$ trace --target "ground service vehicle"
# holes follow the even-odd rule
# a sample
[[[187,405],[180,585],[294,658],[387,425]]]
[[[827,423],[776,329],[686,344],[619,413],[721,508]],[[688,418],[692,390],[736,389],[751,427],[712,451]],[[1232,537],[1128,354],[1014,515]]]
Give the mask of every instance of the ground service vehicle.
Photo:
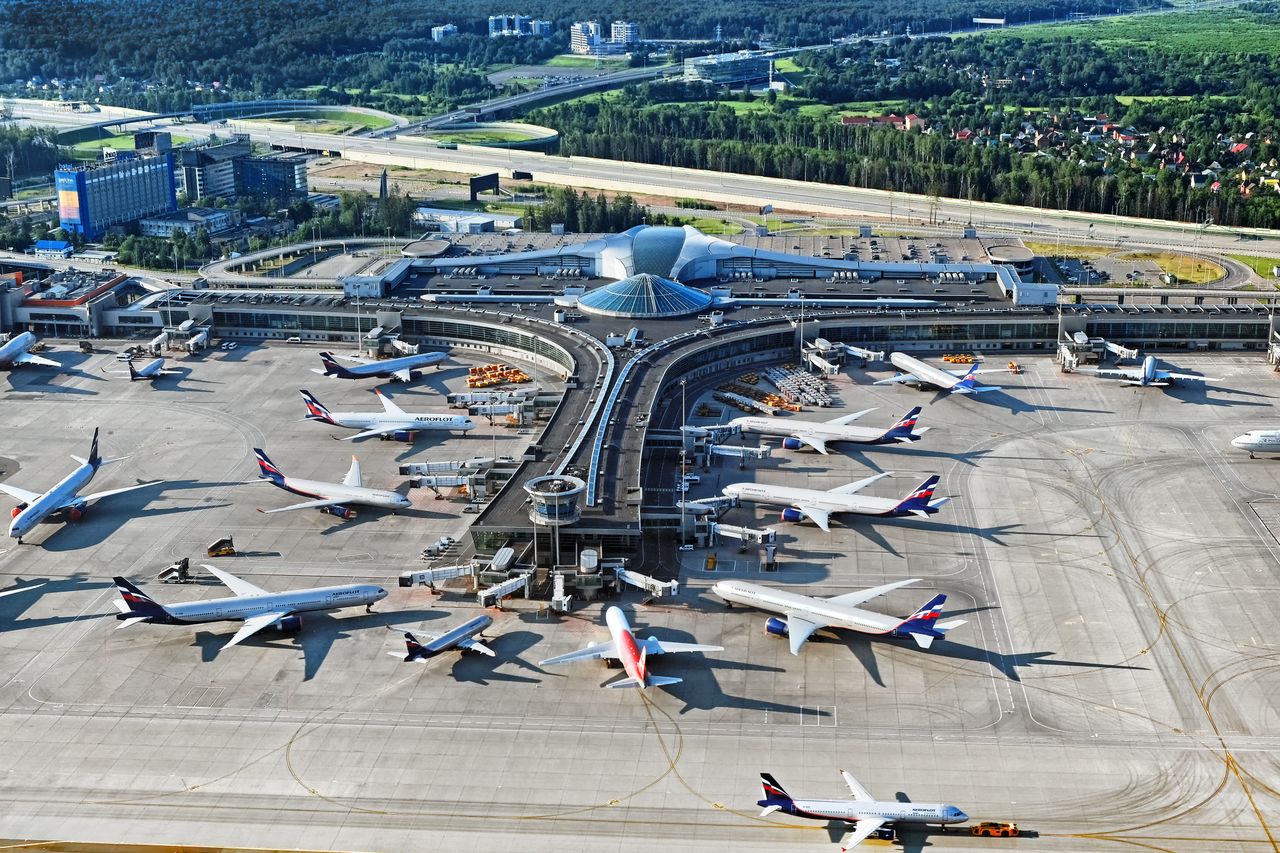
[[[1001,837],[1017,837],[1020,833],[1017,825],[1013,823],[985,821],[969,827],[970,836]]]

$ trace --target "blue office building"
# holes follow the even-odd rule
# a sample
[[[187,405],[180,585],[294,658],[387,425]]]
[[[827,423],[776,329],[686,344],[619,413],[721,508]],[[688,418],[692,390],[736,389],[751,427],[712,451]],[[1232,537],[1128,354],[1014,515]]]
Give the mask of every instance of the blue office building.
[[[78,166],[64,165],[54,172],[61,228],[81,234],[89,241],[99,240],[111,227],[134,222],[146,217],[177,210],[176,190],[172,152],[142,157],[123,152],[112,162]]]

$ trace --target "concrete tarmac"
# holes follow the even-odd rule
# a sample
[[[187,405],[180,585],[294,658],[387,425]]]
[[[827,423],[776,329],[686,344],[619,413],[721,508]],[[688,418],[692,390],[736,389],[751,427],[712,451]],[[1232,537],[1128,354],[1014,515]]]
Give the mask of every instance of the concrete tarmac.
[[[704,571],[705,552],[684,553],[680,596],[646,605],[630,592],[620,599],[639,635],[724,645],[724,653],[659,657],[651,667],[684,683],[650,691],[600,689],[618,673],[591,662],[543,669],[535,662],[607,638],[600,601],[549,618],[538,603],[516,600],[487,633],[497,659],[445,655],[424,666],[401,663],[400,629],[437,632],[476,613],[474,596],[396,587],[396,579],[436,537],[466,532],[461,505],[414,492],[415,508],[396,517],[365,509],[352,523],[316,513],[258,514],[296,499],[254,480],[251,447],[264,447],[287,474],[339,480],[355,451],[371,486],[396,487],[398,463],[513,453],[528,439],[507,431],[400,443],[336,443],[319,424],[301,423],[300,386],[339,409],[375,402],[365,382],[334,383],[312,374],[312,348],[243,346],[170,363],[191,372],[153,387],[103,376],[115,360],[94,354],[64,376],[23,368],[0,379],[3,480],[40,490],[63,475],[100,425],[104,454],[131,457],[100,472],[95,490],[162,478],[167,485],[103,500],[80,523],[47,525],[26,544],[0,543],[0,588],[45,585],[0,601],[0,838],[346,850],[832,850],[840,828],[777,815],[758,819],[759,771],[770,771],[796,797],[837,798],[848,794],[836,771],[848,768],[878,797],[951,802],[978,820],[1017,820],[1028,837],[999,841],[934,830],[904,834],[903,849],[1255,851],[1273,849],[1280,780],[1273,604],[1280,530],[1280,465],[1231,449],[1229,439],[1249,428],[1275,427],[1280,381],[1259,355],[1172,356],[1174,367],[1225,378],[1210,388],[1136,389],[1058,371],[1049,358],[1027,358],[1025,374],[983,378],[1008,390],[959,399],[869,384],[887,370],[851,371],[833,384],[841,407],[792,416],[816,420],[879,405],[865,420],[886,423],[917,403],[931,432],[910,447],[775,455],[746,471],[731,463],[705,471],[691,498],[742,480],[830,487],[891,469],[871,493],[897,496],[936,471],[953,502],[929,520],[836,519],[831,535],[744,505],[724,521],[779,528],[780,571],[761,572],[758,553],[721,546],[717,572]],[[127,575],[162,602],[226,595],[215,582],[165,586],[152,579],[172,559],[193,556],[226,533],[243,553],[215,563],[271,591],[349,581],[377,581],[392,592],[370,615],[356,609],[309,617],[296,637],[267,632],[223,652],[235,624],[115,627],[111,574]],[[762,629],[766,614],[724,606],[707,591],[716,580],[736,577],[828,596],[908,577],[924,579],[867,606],[904,616],[937,591],[948,593],[947,614],[970,620],[929,649],[848,634],[810,641],[798,658]],[[438,391],[461,384],[464,364],[390,390],[407,410],[444,408]]]

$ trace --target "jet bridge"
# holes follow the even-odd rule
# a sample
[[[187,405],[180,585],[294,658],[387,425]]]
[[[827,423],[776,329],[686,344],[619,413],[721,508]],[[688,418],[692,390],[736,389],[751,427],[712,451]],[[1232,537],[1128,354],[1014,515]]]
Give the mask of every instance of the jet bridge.
[[[701,499],[677,501],[676,506],[696,516],[706,515],[712,513],[719,514],[739,505],[738,498],[730,496],[719,496]]]
[[[715,545],[718,538],[722,537],[740,540],[744,545],[753,544],[762,546],[765,550],[765,556],[761,568],[766,571],[776,571],[777,543],[776,531],[771,528],[755,529],[734,525],[729,525],[713,522],[709,524],[711,544]]]
[[[499,606],[502,599],[521,591],[528,597],[529,593],[530,573],[525,572],[493,586],[479,591],[477,597],[481,607]]]
[[[399,587],[411,587],[417,585],[429,586],[434,592],[436,584],[459,577],[474,576],[475,568],[470,564],[461,564],[414,571],[403,572],[399,577]]]
[[[883,362],[886,358],[886,351],[876,351],[849,344],[841,344],[841,346],[848,355],[855,357],[868,362]]]
[[[718,456],[758,460],[771,457],[772,447],[763,445],[752,447],[714,444],[708,448],[710,454]]]
[[[667,595],[675,596],[678,592],[678,580],[660,581],[650,576],[620,568],[615,571],[618,580],[646,591],[656,598],[661,598]]]

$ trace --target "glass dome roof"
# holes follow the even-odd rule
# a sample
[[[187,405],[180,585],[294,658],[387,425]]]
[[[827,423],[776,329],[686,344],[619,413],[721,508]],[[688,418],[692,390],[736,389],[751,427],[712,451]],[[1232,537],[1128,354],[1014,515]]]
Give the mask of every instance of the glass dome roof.
[[[633,318],[655,318],[687,315],[708,308],[713,298],[706,292],[654,275],[641,273],[595,289],[579,297],[578,308],[597,315]]]

